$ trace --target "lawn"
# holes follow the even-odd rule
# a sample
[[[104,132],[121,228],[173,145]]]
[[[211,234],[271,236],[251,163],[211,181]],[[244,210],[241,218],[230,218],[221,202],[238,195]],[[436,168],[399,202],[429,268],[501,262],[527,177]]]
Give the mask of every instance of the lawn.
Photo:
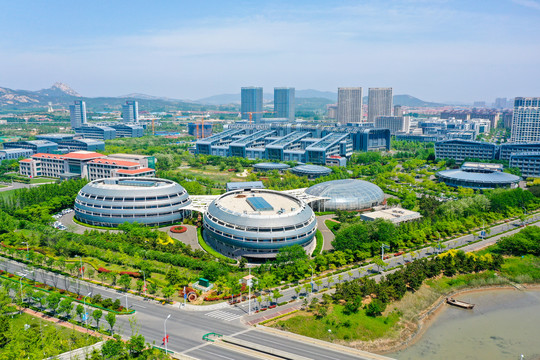
[[[237,172],[230,172],[226,170],[222,171],[219,170],[219,167],[207,165],[204,169],[184,168],[180,170],[182,174],[187,174],[200,177],[211,180],[217,183],[225,184],[232,181],[245,181],[245,178],[236,176]]]
[[[57,181],[59,179],[49,178],[33,178],[30,180],[30,184],[36,184],[49,183],[53,183]]]
[[[78,348],[96,343],[99,339],[74,330],[70,328],[63,327],[30,315],[24,313],[15,315],[10,320],[10,331],[6,334],[9,341],[6,345],[0,348],[0,357],[4,359],[18,358],[23,359],[39,359],[53,356]]]
[[[338,340],[360,340],[367,341],[385,336],[399,320],[399,313],[393,312],[387,316],[371,317],[367,316],[362,308],[357,313],[348,315],[343,312],[344,308],[342,305],[332,305],[329,309],[327,317],[318,318],[307,312],[301,312],[296,314],[290,318],[285,320],[278,320],[273,326],[287,331],[327,341]]]
[[[341,224],[336,222],[337,221],[329,220],[325,220],[325,224],[334,235],[336,234]]]
[[[17,190],[15,189],[11,190],[9,190],[0,192],[0,198],[6,199],[10,197],[11,197],[11,195]]]
[[[525,283],[540,282],[540,258],[532,255],[527,255],[522,257],[508,257],[506,258],[501,270],[502,275],[513,281],[520,283]]]

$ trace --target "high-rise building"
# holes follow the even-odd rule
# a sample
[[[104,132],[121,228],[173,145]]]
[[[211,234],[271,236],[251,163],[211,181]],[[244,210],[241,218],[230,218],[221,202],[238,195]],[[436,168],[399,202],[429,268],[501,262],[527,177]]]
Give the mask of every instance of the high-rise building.
[[[250,120],[254,123],[260,123],[262,118],[263,104],[263,87],[241,87],[241,118],[244,120]]]
[[[390,129],[392,135],[393,135],[399,132],[405,133],[409,131],[410,127],[410,118],[401,116],[377,116],[374,123],[375,128],[383,128]]]
[[[507,105],[508,103],[506,98],[496,98],[494,103],[494,107],[497,109],[503,109],[507,108]]]
[[[392,95],[392,88],[369,88],[368,99],[368,122],[374,122],[377,117],[382,116],[392,116],[392,106],[393,102]]]
[[[123,122],[126,123],[138,123],[139,121],[138,105],[138,101],[126,101],[126,105],[122,105],[122,110]]]
[[[403,116],[403,110],[401,105],[395,105],[394,108],[394,116]]]
[[[69,105],[70,113],[70,120],[72,129],[75,128],[81,127],[83,125],[87,124],[86,107],[86,106],[85,102],[80,100],[75,100],[73,105]]]
[[[514,107],[511,131],[511,142],[521,142],[525,143],[534,142],[540,142],[540,97],[517,97],[514,101]]]
[[[345,87],[341,88],[338,88],[338,101],[337,118],[337,122],[342,124],[351,123],[355,123],[362,122],[363,97],[362,92],[362,87]]]
[[[281,87],[279,88],[274,88],[274,110],[276,118],[287,118],[292,123],[295,119],[295,88],[289,88]]]

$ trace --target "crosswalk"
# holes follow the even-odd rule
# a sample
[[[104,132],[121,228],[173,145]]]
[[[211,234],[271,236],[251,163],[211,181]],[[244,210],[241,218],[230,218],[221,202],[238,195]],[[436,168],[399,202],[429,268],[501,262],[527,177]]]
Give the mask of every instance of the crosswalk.
[[[232,321],[239,318],[243,316],[243,314],[235,313],[220,310],[216,310],[205,314],[205,316],[207,316],[226,321]]]

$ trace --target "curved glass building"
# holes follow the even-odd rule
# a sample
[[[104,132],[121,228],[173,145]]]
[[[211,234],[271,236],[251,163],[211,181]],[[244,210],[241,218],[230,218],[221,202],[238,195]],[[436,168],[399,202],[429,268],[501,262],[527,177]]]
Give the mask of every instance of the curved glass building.
[[[383,191],[376,185],[363,180],[351,179],[343,179],[324,182],[312,186],[305,190],[307,194],[320,197],[329,198],[325,200],[316,201],[310,205],[317,211],[324,211],[347,210],[351,211],[367,209],[382,204],[385,198]]]
[[[314,179],[331,174],[332,170],[328,168],[323,166],[313,165],[299,165],[291,169],[291,172],[298,176],[306,176],[310,179]]]
[[[187,211],[182,209],[191,203],[189,195],[183,187],[174,181],[155,178],[107,178],[93,181],[84,186],[79,192],[76,198],[74,207],[76,219],[87,224],[109,227],[116,227],[125,222],[131,223],[135,222],[151,226],[159,226],[173,223],[181,220]]]
[[[282,171],[289,169],[290,167],[289,165],[282,163],[265,162],[263,163],[258,163],[253,165],[253,167],[254,171],[258,172],[262,172],[275,170]]]
[[[464,187],[476,189],[484,189],[504,187],[514,187],[521,181],[521,177],[511,174],[503,172],[503,166],[499,164],[479,163],[465,162],[460,169],[444,170],[436,173],[436,177],[447,185],[454,187]]]
[[[203,223],[203,235],[206,242],[216,250],[228,257],[235,258],[245,257],[249,260],[275,258],[279,249],[299,243],[309,254],[315,246],[314,236],[317,229],[317,224],[315,216],[312,210],[305,202],[287,194],[265,189],[229,191],[212,202],[205,213]]]

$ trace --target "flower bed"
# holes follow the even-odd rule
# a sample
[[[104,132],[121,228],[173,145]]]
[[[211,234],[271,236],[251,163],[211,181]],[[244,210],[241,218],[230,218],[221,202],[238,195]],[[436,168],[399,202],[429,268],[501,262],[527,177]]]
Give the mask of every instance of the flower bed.
[[[100,267],[99,267],[97,270],[98,272],[103,273],[109,273],[112,271],[107,269],[106,268]]]
[[[119,272],[120,275],[128,275],[135,278],[139,278],[142,277],[142,274],[138,272],[124,271]]]
[[[187,231],[187,228],[184,226],[183,226],[177,225],[179,226],[174,226],[170,228],[170,231],[173,233],[183,233]]]

